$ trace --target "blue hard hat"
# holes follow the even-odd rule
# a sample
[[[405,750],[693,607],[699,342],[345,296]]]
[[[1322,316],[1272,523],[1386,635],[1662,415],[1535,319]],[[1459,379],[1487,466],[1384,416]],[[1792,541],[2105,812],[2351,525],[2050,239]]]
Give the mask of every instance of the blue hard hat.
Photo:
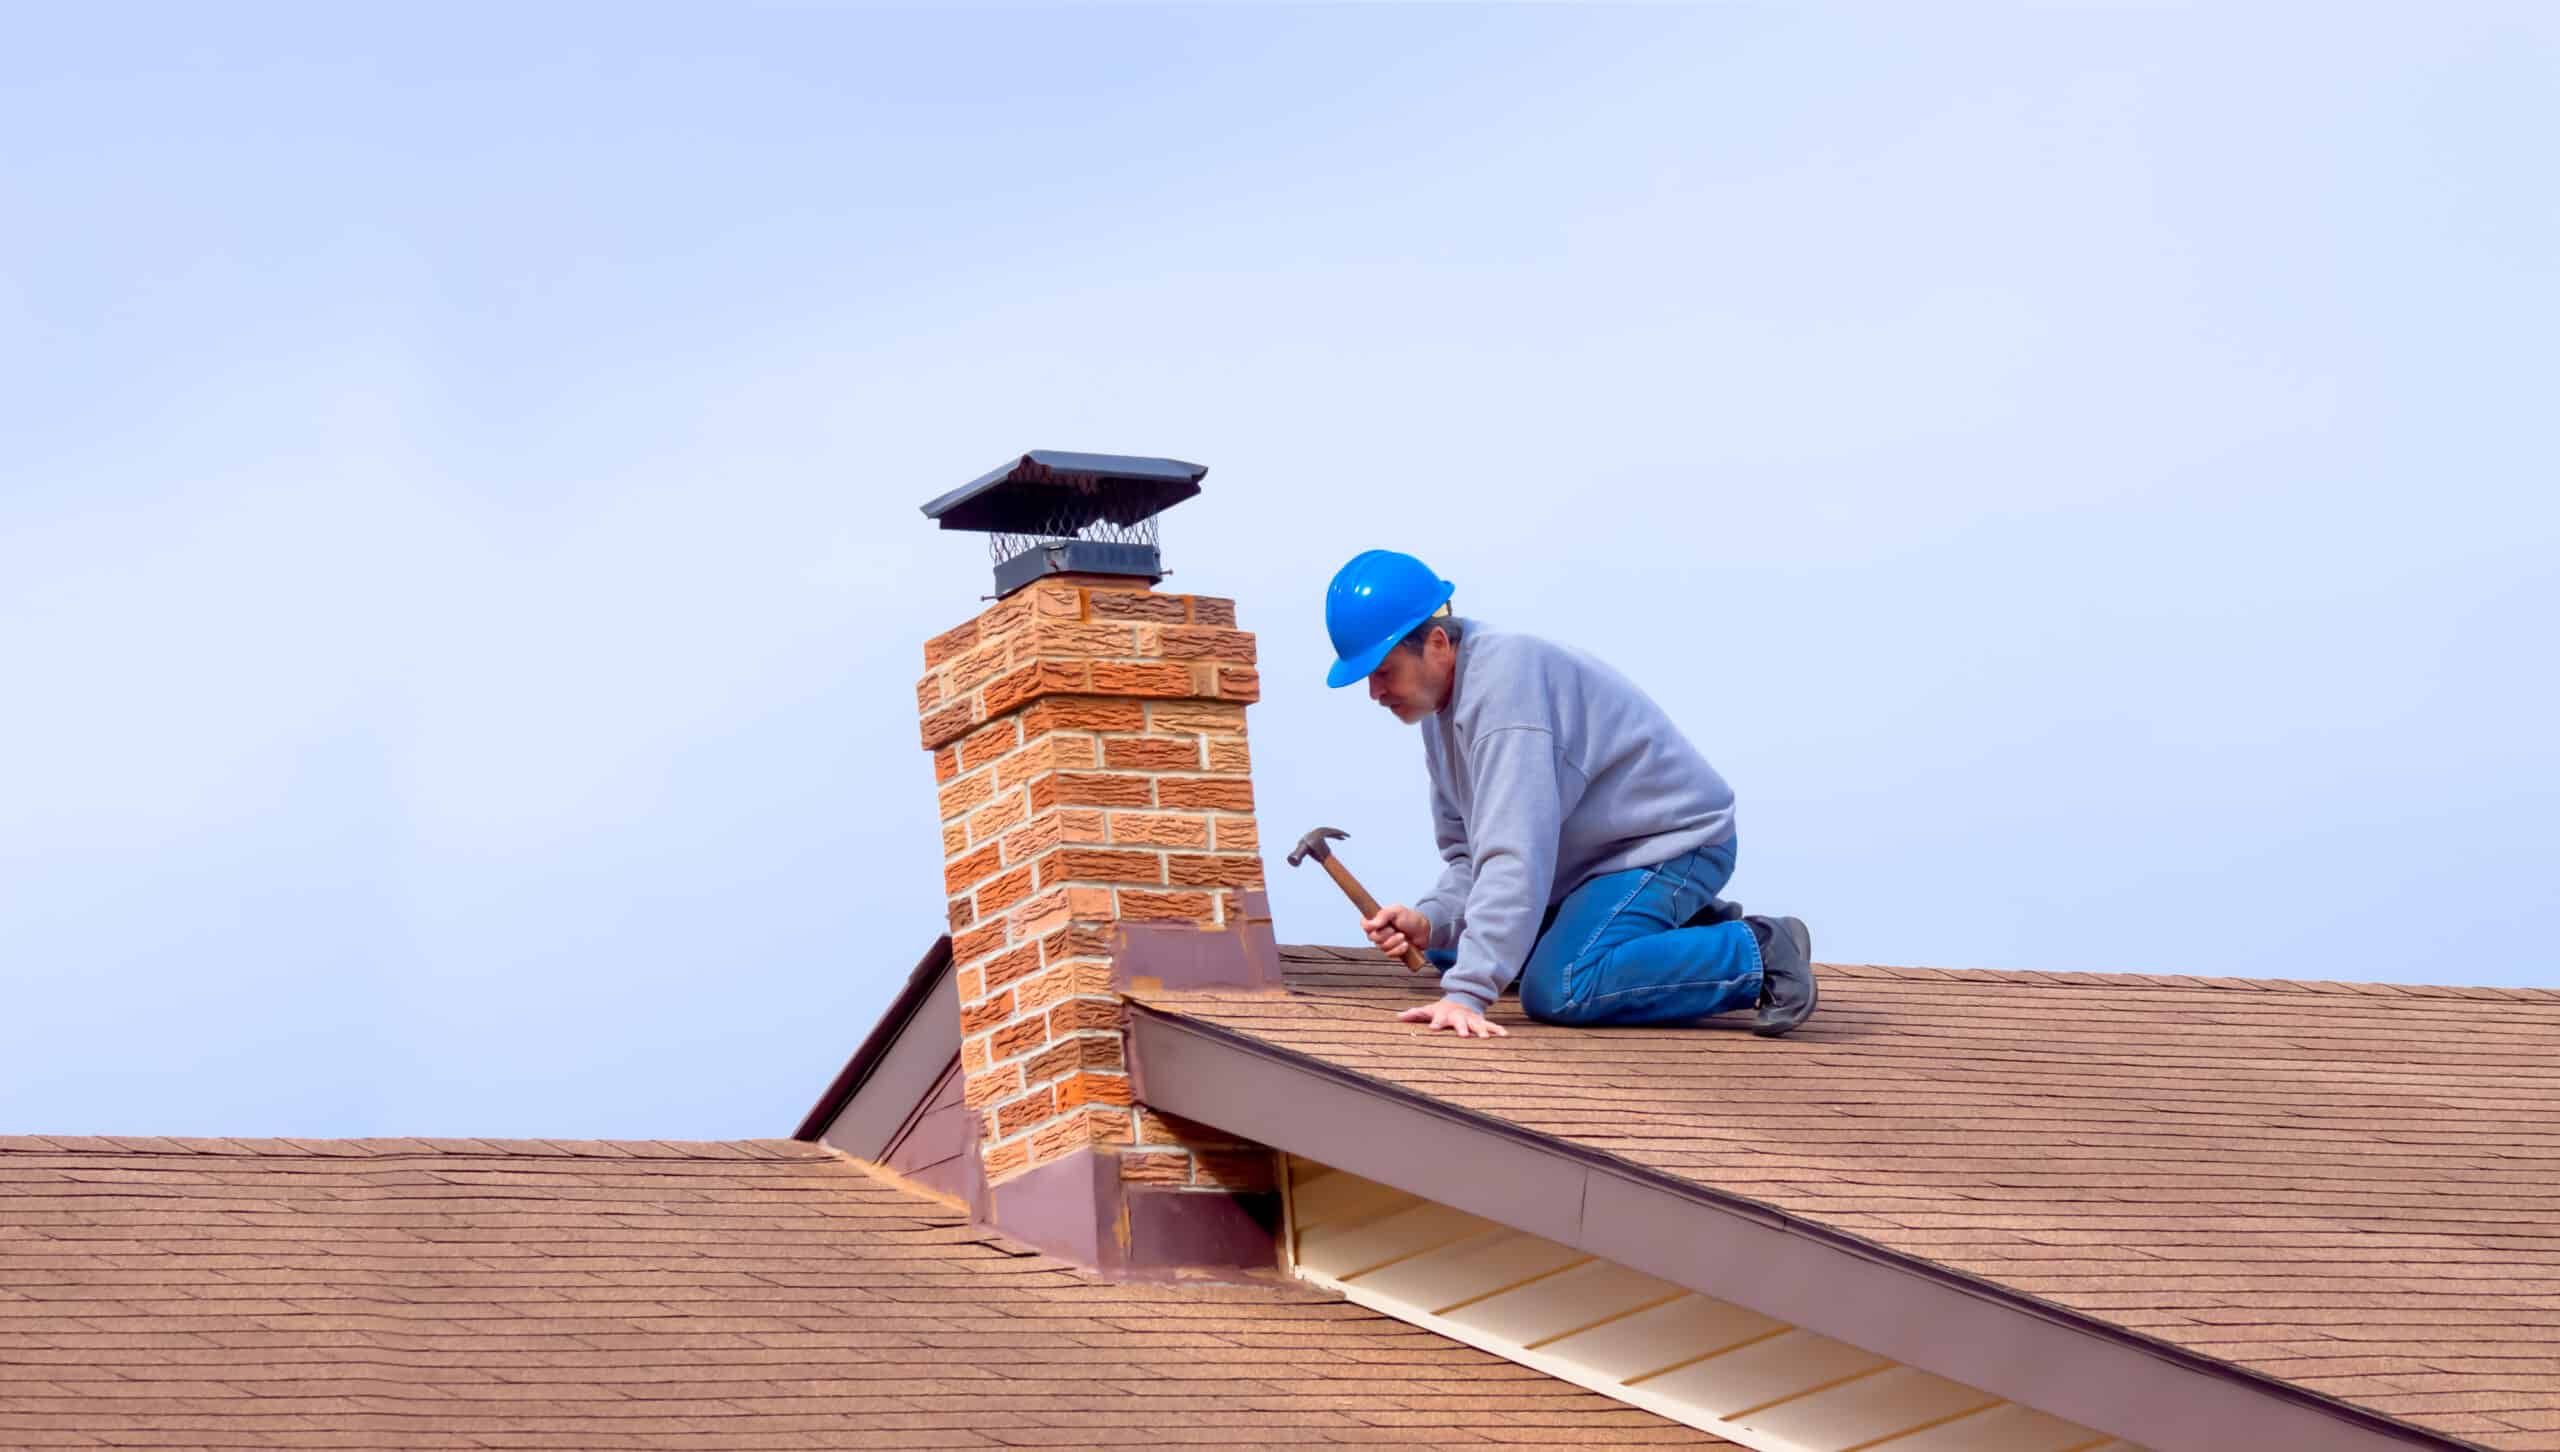
[[[1398,552],[1374,548],[1355,557],[1339,570],[1330,585],[1325,602],[1326,626],[1338,658],[1328,673],[1328,685],[1337,688],[1366,678],[1404,637],[1430,619],[1454,594],[1454,585],[1441,579],[1418,558]]]

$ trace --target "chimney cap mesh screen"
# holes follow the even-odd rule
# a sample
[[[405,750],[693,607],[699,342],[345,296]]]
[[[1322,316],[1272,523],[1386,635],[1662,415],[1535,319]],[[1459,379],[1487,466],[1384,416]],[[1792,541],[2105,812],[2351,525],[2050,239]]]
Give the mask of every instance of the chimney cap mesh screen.
[[[997,530],[989,533],[990,559],[997,564],[1069,539],[1155,547],[1159,544],[1159,516],[1151,514],[1125,524],[1106,518],[1091,518],[1077,511],[1061,509],[1040,527],[1028,530]]]

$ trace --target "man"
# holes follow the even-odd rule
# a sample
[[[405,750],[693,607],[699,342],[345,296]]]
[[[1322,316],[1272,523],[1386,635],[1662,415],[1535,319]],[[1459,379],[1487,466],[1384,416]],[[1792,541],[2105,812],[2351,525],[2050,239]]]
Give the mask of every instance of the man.
[[[1755,1009],[1754,1033],[1779,1036],[1806,1020],[1816,1003],[1808,928],[1797,918],[1746,917],[1717,897],[1736,864],[1733,792],[1653,701],[1621,674],[1581,652],[1451,615],[1452,586],[1411,555],[1373,549],[1353,559],[1333,578],[1325,608],[1336,659],[1327,682],[1335,688],[1366,679],[1371,699],[1421,731],[1444,870],[1433,892],[1412,905],[1389,905],[1363,924],[1372,942],[1391,956],[1417,945],[1442,967],[1440,1000],[1399,1016],[1464,1038],[1506,1036],[1484,1013],[1516,978],[1525,1013],[1541,1021],[1578,1025],[1678,1023],[1738,1009]]]

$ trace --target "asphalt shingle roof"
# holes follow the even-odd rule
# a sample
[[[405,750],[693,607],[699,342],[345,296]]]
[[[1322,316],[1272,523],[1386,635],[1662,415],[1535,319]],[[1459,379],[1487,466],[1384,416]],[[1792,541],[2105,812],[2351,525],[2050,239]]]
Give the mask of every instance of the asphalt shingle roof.
[[[960,1211],[822,1146],[786,1141],[711,1143],[436,1140],[268,1141],[0,1137],[0,1447],[748,1449],[1031,1446],[1722,1445],[1705,1435],[1294,1283],[1110,1285],[969,1224]]]
[[[1287,994],[1144,992],[1143,1001],[1375,1079],[1790,1213],[2135,1331],[2489,1448],[2560,1449],[2560,991],[1824,966],[1822,1009],[1803,1031],[1780,1041],[1750,1037],[1742,1017],[1689,1028],[1583,1030],[1528,1023],[1511,998],[1495,1008],[1510,1038],[1464,1042],[1395,1022],[1392,1011],[1428,999],[1430,986],[1364,949],[1286,948]]]

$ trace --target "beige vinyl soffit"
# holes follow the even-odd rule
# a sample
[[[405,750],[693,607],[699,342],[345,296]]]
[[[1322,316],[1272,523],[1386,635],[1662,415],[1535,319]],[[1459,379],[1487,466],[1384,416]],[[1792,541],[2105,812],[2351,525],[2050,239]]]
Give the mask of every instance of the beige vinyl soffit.
[[[1374,1309],[1760,1452],[2144,1452],[2134,1445],[1533,1235],[1292,1155],[1285,1166],[1291,1249],[1297,1274]]]

